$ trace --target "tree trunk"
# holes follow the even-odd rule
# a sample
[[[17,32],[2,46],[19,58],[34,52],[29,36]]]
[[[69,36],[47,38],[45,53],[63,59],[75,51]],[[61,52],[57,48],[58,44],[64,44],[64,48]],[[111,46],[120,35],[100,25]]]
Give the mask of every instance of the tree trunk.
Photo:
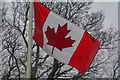
[[[37,47],[36,58],[35,67],[33,67],[33,71],[31,75],[32,78],[35,78],[36,76],[37,71],[38,67],[39,55],[39,45],[37,43]]]
[[[53,78],[55,74],[58,69],[58,62],[55,58],[54,60],[54,62],[53,66],[52,71],[48,77],[48,79],[46,80],[53,80],[55,78]]]

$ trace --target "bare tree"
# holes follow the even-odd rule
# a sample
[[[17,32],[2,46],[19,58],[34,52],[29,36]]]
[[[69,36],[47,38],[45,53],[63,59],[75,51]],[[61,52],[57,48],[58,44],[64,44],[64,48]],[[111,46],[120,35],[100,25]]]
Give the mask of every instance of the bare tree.
[[[42,3],[43,4],[57,14],[65,18],[71,22],[79,26],[84,28],[86,30],[94,37],[99,39],[102,43],[101,49],[99,51],[91,65],[83,77],[81,74],[81,73],[74,68],[70,66],[64,64],[56,60],[49,56],[39,47],[37,43],[34,42],[32,47],[33,51],[32,56],[32,66],[31,77],[34,78],[38,79],[41,78],[48,78],[48,80],[55,78],[56,79],[62,77],[67,77],[75,79],[78,78],[92,77],[100,74],[98,74],[101,69],[103,71],[104,69],[102,65],[107,63],[106,62],[112,57],[113,54],[111,53],[110,52],[106,59],[102,56],[105,54],[105,51],[109,52],[109,50],[112,50],[113,51],[115,47],[115,45],[113,45],[114,39],[116,39],[117,31],[112,28],[111,28],[108,30],[107,31],[103,30],[103,22],[105,17],[102,11],[95,12],[91,13],[88,13],[90,8],[92,4],[92,2],[66,2],[68,3],[62,2],[56,2],[58,3],[50,2]],[[2,50],[1,52],[2,56],[2,61],[1,65],[3,66],[1,71],[3,72],[1,76],[8,79],[13,78],[23,78],[25,77],[26,65],[26,59],[28,44],[27,42],[28,28],[29,3],[22,3],[18,2],[16,3],[12,2],[14,3],[9,3],[5,4],[10,6],[10,8],[7,8],[3,7],[2,9],[3,13],[2,17],[2,21],[0,21],[1,25],[1,30],[3,30],[2,43]]]

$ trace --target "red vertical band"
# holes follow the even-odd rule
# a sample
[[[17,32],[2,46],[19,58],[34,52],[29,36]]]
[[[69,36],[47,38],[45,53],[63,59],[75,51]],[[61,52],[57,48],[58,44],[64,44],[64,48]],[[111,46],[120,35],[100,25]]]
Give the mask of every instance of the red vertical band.
[[[39,2],[34,2],[34,10],[35,14],[34,12],[35,20],[35,30],[33,39],[34,39],[39,46],[43,48],[43,29],[42,31],[44,23],[45,22],[48,15],[50,11],[50,10],[43,5]]]
[[[96,39],[91,36],[91,35],[86,32],[85,32],[83,37],[80,43],[72,57],[69,63],[69,65],[73,66],[74,67],[80,71],[83,76],[84,74],[90,65],[92,61],[93,60],[95,55],[98,51],[100,44],[100,42]]]

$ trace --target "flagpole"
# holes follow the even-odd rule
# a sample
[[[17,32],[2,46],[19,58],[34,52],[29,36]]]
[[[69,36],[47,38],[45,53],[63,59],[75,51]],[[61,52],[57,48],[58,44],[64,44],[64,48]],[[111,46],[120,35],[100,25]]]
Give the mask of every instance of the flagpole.
[[[33,20],[33,2],[30,2],[30,7],[29,20],[29,25],[28,38],[28,48],[27,61],[27,67],[26,74],[26,78],[30,79],[31,77],[31,61],[32,47],[32,34]]]

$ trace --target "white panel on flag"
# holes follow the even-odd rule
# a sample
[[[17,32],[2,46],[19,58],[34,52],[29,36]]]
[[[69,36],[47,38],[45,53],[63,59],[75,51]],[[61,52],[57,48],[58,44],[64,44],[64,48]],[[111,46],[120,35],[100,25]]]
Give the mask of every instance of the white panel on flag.
[[[81,28],[71,23],[67,20],[55,14],[51,11],[49,14],[43,27],[44,41],[44,43],[43,48],[45,52],[51,56],[52,56],[58,60],[65,63],[66,64],[68,64],[72,56],[79,44],[82,38],[85,31],[86,30],[84,30]],[[70,37],[71,35],[71,39],[76,41],[71,45],[74,47],[63,48],[61,52],[60,50],[56,48],[55,47],[54,52],[52,55],[52,50],[53,46],[46,44],[48,41],[48,40],[45,33],[47,31],[48,25],[50,28],[54,28],[56,33],[57,31],[58,25],[60,24],[62,26],[66,24],[67,22],[67,30],[71,30],[67,35],[65,38]]]

